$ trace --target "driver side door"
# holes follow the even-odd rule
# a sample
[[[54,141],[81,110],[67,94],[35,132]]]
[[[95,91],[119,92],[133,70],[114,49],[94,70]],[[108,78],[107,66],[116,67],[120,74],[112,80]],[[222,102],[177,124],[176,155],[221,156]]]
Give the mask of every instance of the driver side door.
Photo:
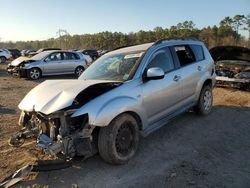
[[[148,65],[145,71],[146,71],[150,68],[154,67],[158,67],[162,69],[165,73],[164,78],[157,80],[149,80],[143,83],[142,87],[143,101],[143,105],[147,115],[148,119],[148,125],[151,125],[164,118],[168,115],[174,112],[178,108],[178,104],[181,99],[181,83],[180,70],[176,68],[175,64],[170,51],[170,50],[167,46],[156,51],[151,57]]]
[[[63,60],[61,52],[54,52],[52,53],[48,56],[46,57],[44,61],[43,72],[45,74],[56,74],[61,72],[61,68],[62,58]]]

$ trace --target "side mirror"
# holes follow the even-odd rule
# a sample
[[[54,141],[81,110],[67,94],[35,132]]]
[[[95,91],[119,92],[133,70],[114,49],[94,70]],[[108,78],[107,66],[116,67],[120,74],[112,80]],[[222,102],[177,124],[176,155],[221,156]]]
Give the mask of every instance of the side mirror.
[[[164,78],[165,74],[163,70],[161,68],[157,67],[151,67],[153,68],[149,68],[146,73],[146,78],[149,80],[156,80]]]

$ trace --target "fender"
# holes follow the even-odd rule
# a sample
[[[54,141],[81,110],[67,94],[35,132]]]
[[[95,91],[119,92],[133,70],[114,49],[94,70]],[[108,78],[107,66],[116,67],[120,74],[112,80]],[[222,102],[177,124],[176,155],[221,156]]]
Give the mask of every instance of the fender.
[[[216,75],[214,71],[213,75],[211,75],[213,67],[211,66],[209,69],[209,71],[204,72],[200,78],[196,88],[195,97],[196,101],[200,100],[199,99],[200,93],[203,86],[206,81],[207,80],[211,80],[212,82],[212,87],[213,87],[215,83],[215,79]]]
[[[84,114],[88,114],[89,122],[90,125],[99,126],[101,127],[106,126],[117,116],[122,113],[127,112],[133,112],[137,114],[141,119],[142,121],[142,125],[145,126],[146,122],[145,112],[141,105],[143,103],[142,102],[141,98],[137,99],[129,96],[120,96],[111,99],[105,102],[100,105],[99,101],[104,97],[98,97],[97,101],[90,102],[85,105],[75,112],[71,117],[76,117]],[[99,104],[98,106],[94,104],[95,103]]]

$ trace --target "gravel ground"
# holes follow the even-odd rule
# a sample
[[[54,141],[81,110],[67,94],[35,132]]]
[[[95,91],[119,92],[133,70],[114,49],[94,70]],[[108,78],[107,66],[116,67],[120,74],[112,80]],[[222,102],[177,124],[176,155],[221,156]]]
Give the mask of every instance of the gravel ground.
[[[250,141],[249,137],[250,133],[250,92],[235,90],[236,89],[214,88],[214,107],[210,115],[203,117],[198,116],[191,112],[186,113],[180,116],[166,126],[153,133],[145,138],[141,138],[137,154],[128,164],[120,166],[114,166],[107,164],[97,155],[85,161],[74,161],[72,167],[58,171],[42,172],[33,176],[32,180],[23,182],[16,186],[49,187],[212,187],[250,187]],[[16,170],[25,165],[34,162],[36,159],[44,157],[42,153],[34,147],[34,143],[28,143],[20,148],[14,148],[8,145],[8,139],[10,135],[18,129],[17,124],[20,112],[17,107],[18,104],[28,91],[42,81],[35,82],[24,79],[10,77],[5,73],[6,65],[0,64],[0,181],[11,174]],[[61,77],[48,77],[45,79],[56,79]]]

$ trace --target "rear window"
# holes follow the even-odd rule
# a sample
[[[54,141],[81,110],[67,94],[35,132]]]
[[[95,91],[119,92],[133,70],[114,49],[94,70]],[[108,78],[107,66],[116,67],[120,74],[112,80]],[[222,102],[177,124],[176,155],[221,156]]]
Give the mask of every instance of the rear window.
[[[201,45],[190,45],[191,48],[195,56],[196,60],[197,61],[201,61],[205,59],[204,57],[204,53],[203,48]]]

